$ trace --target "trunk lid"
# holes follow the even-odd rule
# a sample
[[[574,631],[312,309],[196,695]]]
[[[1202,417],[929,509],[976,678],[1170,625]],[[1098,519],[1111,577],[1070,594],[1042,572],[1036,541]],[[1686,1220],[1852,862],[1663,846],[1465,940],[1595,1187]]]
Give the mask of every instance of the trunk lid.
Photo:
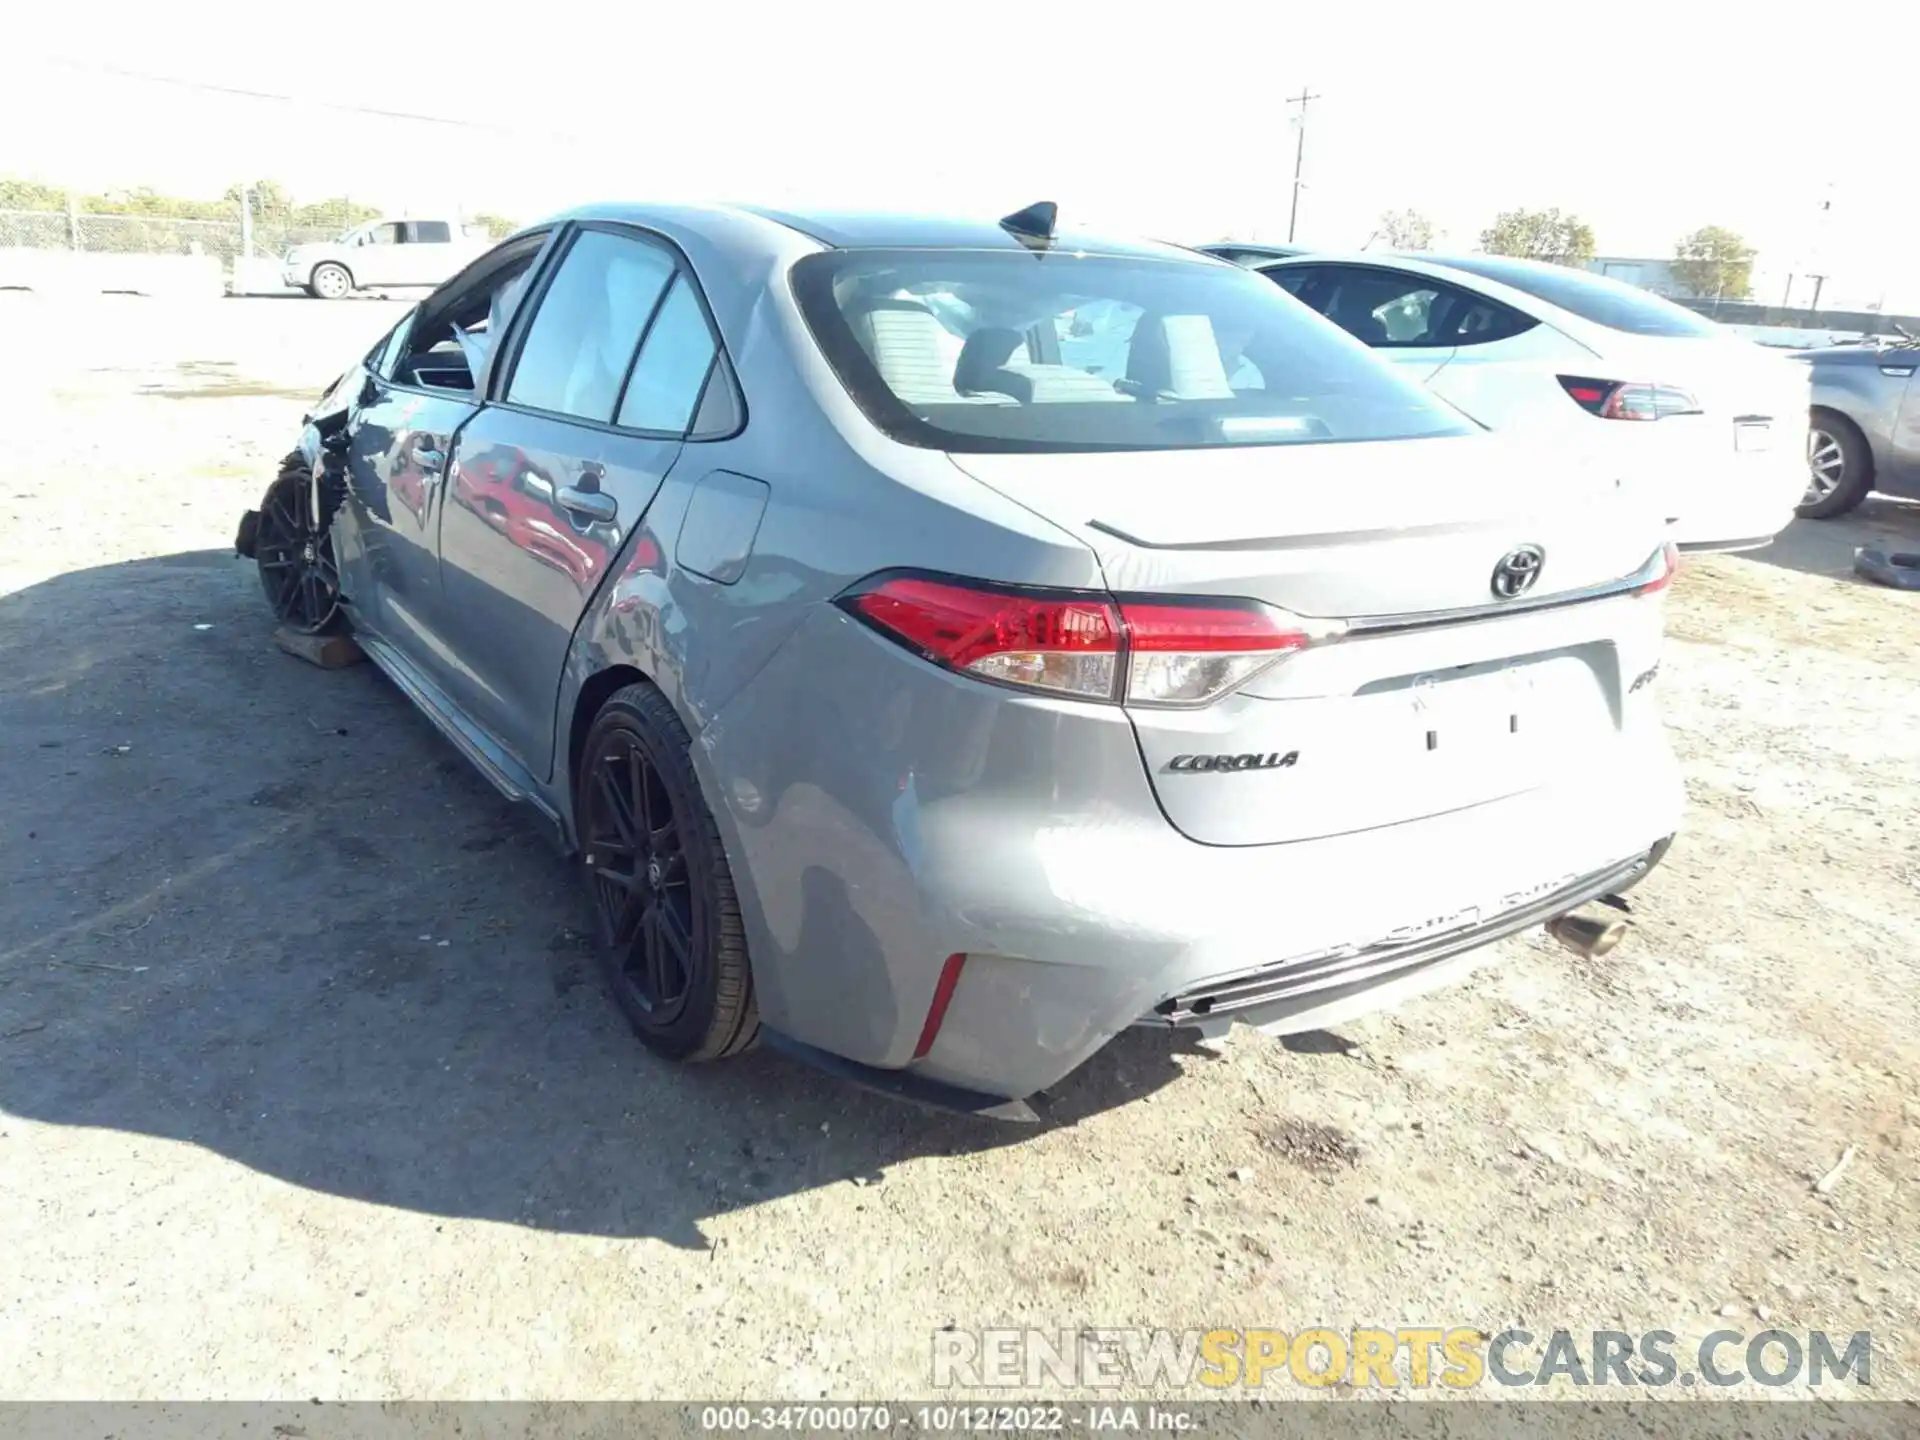
[[[1693,338],[1614,335],[1597,363],[1596,378],[1659,384],[1683,390],[1697,400],[1701,413],[1669,416],[1653,422],[1609,422],[1596,426],[1616,463],[1629,475],[1651,477],[1664,491],[1666,515],[1683,525],[1690,536],[1710,535],[1724,527],[1726,539],[1747,539],[1755,509],[1766,509],[1766,495],[1783,508],[1792,505],[1804,487],[1811,379],[1807,366],[1737,337]]]
[[[1114,593],[1253,598],[1300,616],[1347,623],[1348,634],[1289,656],[1230,695],[1194,710],[1128,706],[1147,769],[1169,821],[1196,841],[1252,845],[1318,837],[1421,818],[1534,788],[1622,733],[1628,690],[1658,644],[1657,608],[1632,599],[1543,606],[1633,576],[1661,545],[1661,524],[1605,471],[1524,442],[1480,435],[1430,440],[1091,454],[965,454],[952,457],[969,474],[1076,535],[1095,552]],[[1494,568],[1520,546],[1537,546],[1544,557],[1532,587],[1510,602],[1493,593]]]

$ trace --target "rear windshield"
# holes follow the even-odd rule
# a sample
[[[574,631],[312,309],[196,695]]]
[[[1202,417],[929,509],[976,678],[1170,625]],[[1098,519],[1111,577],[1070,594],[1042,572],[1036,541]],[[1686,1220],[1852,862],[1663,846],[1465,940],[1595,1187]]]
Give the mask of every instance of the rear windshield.
[[[830,251],[804,258],[793,267],[794,290],[817,341],[858,406],[879,429],[902,443],[953,451],[1152,450],[1392,439],[1471,433],[1470,424],[1340,330],[1255,273],[1199,262],[1035,252],[920,249]]]
[[[1717,324],[1647,291],[1612,278],[1562,266],[1485,256],[1444,259],[1447,266],[1487,278],[1534,296],[1596,324],[1636,335],[1675,337],[1710,337],[1721,333]]]

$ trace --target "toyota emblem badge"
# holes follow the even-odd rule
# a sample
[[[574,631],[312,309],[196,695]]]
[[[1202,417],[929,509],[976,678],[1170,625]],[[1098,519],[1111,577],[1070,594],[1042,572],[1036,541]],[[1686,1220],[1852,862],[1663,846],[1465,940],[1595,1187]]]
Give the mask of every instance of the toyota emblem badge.
[[[1537,581],[1544,562],[1544,551],[1539,545],[1528,544],[1516,547],[1501,558],[1493,570],[1491,581],[1491,592],[1500,599],[1507,600],[1517,598],[1527,592]]]

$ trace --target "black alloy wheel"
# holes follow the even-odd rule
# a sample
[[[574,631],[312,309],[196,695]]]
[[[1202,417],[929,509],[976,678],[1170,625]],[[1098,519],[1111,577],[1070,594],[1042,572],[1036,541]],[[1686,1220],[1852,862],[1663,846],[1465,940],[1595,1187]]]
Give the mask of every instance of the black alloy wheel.
[[[649,684],[624,687],[606,702],[588,733],[577,764],[575,815],[586,876],[598,923],[603,968],[617,1004],[641,1040],[657,1052],[673,1059],[704,1060],[743,1051],[757,1037],[758,1021],[738,901],[717,826],[703,800],[690,758],[687,732],[665,697]]]
[[[592,756],[585,843],[604,936],[621,957],[617,981],[654,1026],[667,1026],[684,1010],[705,930],[689,889],[688,861],[671,799],[664,782],[633,733],[616,730],[607,735]]]
[[[340,605],[339,573],[331,542],[330,526],[313,522],[310,493],[310,471],[303,461],[291,456],[262,502],[254,551],[263,589],[280,624],[304,634],[323,634],[342,627],[344,620]]]

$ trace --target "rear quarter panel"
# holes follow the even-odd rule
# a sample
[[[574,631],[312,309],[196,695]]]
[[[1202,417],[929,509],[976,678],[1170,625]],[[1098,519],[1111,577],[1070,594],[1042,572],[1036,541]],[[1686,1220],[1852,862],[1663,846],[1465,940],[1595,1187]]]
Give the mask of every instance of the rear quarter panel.
[[[1456,347],[1448,362],[1426,380],[1429,388],[1481,424],[1499,431],[1565,432],[1592,421],[1569,398],[1556,377],[1563,373],[1581,373],[1597,359],[1586,347],[1549,323],[1539,323],[1516,337],[1487,344]]]

